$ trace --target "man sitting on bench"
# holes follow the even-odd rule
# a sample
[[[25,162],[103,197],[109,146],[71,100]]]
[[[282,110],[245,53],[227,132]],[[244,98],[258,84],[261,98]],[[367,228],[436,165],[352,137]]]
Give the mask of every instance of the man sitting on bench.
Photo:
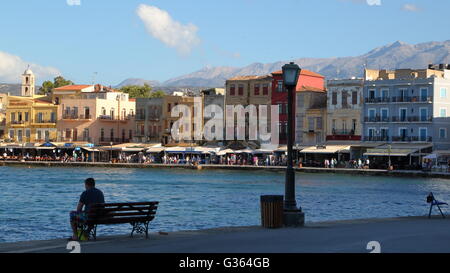
[[[68,240],[75,240],[75,241],[79,239],[78,234],[78,224],[82,224],[87,221],[87,212],[89,211],[90,205],[97,204],[101,204],[105,203],[104,196],[101,190],[97,189],[95,186],[95,181],[92,177],[85,180],[85,191],[81,194],[78,205],[76,211],[70,212],[70,221],[73,233],[72,237]]]

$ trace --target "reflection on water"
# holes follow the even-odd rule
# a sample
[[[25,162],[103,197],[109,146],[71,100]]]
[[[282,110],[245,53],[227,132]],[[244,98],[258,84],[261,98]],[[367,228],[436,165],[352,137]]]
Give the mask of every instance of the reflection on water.
[[[83,180],[88,177],[94,177],[108,202],[161,201],[155,220],[151,224],[152,231],[169,231],[199,229],[228,226],[260,225],[259,195],[284,193],[284,174],[264,171],[205,170],[161,169],[79,168],[36,168],[0,167],[0,241],[18,241],[42,239],[62,238],[70,235],[69,218],[68,213],[76,207],[79,196],[84,189]],[[427,213],[426,195],[432,190],[437,197],[448,201],[450,197],[450,181],[441,179],[405,178],[326,174],[302,174],[296,175],[297,191],[297,200],[305,212],[307,221],[315,221],[362,218],[423,215]],[[131,228],[127,225],[99,227],[99,235],[129,233]]]

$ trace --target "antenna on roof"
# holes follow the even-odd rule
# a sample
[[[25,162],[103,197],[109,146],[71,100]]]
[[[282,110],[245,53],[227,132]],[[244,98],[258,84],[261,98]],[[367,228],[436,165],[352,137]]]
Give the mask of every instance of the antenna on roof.
[[[92,81],[92,85],[94,85],[96,80],[96,76],[98,75],[98,72],[94,72],[93,75]]]

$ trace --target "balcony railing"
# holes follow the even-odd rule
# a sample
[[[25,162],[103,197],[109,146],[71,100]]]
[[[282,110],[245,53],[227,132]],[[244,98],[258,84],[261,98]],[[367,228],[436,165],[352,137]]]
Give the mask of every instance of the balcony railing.
[[[14,120],[16,121],[11,121],[11,124],[14,125],[21,125],[25,124],[25,121],[20,121]]]
[[[40,124],[51,124],[56,123],[56,120],[38,120],[33,123]]]
[[[362,139],[365,141],[374,141],[378,142],[383,141],[385,142],[390,141],[390,137],[388,136],[366,136]]]
[[[433,101],[433,97],[431,96],[396,96],[392,97],[383,97],[369,98],[365,98],[365,103],[384,103],[395,102],[393,103],[400,102],[418,102],[422,103],[425,102],[429,103]]]
[[[63,114],[63,119],[66,120],[85,120],[92,119],[92,116],[90,115],[77,115],[71,114],[69,115],[65,114],[64,116]]]
[[[393,142],[432,142],[432,137],[430,136],[425,137],[411,136],[393,136],[392,139]]]
[[[373,117],[365,117],[364,120],[366,122],[389,122],[391,121],[390,117],[384,117],[377,116]]]
[[[132,119],[134,117],[130,115],[129,115],[125,117],[120,117],[114,116],[114,117],[106,115],[103,115],[99,116],[100,121],[101,120],[108,121],[128,121]]]
[[[431,116],[393,116],[392,119],[393,122],[431,122],[433,121],[433,117]]]
[[[128,143],[131,141],[127,138],[99,138],[99,143],[105,143],[110,144],[112,142],[113,144],[122,143]]]

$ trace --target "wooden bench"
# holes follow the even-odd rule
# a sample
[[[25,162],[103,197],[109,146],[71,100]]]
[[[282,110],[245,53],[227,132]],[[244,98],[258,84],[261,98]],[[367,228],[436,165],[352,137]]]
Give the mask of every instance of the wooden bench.
[[[82,235],[83,234],[87,234],[95,240],[96,240],[97,225],[132,224],[131,238],[134,233],[145,234],[148,239],[148,224],[155,218],[156,212],[159,202],[137,202],[135,203],[114,203],[96,204],[91,206],[87,214],[87,221],[84,223],[79,225],[79,228],[84,232],[80,233],[80,240]]]

